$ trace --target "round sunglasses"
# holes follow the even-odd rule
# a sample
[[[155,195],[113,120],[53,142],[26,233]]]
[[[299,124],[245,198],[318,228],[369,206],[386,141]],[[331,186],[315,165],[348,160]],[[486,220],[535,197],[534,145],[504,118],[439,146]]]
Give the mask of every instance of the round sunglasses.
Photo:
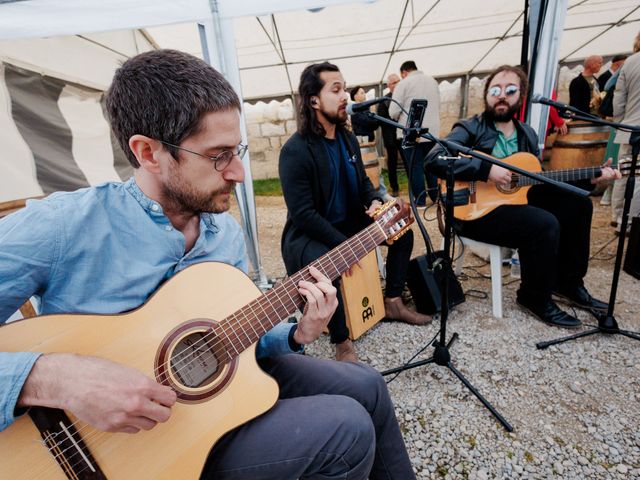
[[[515,94],[519,91],[519,86],[512,84],[508,84],[504,89],[499,86],[493,86],[488,89],[488,95],[494,97],[500,97],[503,93],[507,97],[513,96]]]

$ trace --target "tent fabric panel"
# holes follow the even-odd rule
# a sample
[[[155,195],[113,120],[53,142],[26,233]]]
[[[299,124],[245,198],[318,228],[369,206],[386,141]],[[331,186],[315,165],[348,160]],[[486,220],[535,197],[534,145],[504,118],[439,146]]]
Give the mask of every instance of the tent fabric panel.
[[[490,71],[501,65],[508,64],[513,65],[517,65],[521,62],[520,53],[522,37],[512,37],[498,42],[492,50],[488,52],[485,58],[483,59],[475,66],[474,71]]]
[[[81,0],[25,0],[0,5],[0,39],[35,38],[140,28],[148,26],[199,21],[212,18],[208,0],[111,0],[107,2],[100,2]]]
[[[77,83],[100,90],[106,89],[110,83],[114,72],[133,50],[132,31],[110,33],[110,41],[102,46],[77,36],[69,36],[49,38],[23,39],[0,42],[0,57],[7,62],[35,71],[70,82]],[[120,45],[115,45],[111,42],[122,43],[118,38],[124,36],[128,37],[129,45],[119,53]]]
[[[0,156],[0,202],[43,195],[43,191],[36,179],[35,161],[31,152],[17,128],[11,115],[11,99],[4,78],[4,66],[0,63],[0,144],[3,152]]]
[[[573,48],[563,42],[560,49],[559,58],[569,62],[582,59],[594,54],[602,55],[606,57],[614,55],[622,52],[631,53],[634,39],[640,29],[640,22],[634,22],[615,27],[594,39],[598,35],[605,29],[604,27],[598,28],[592,28],[581,30],[580,38],[572,43]]]
[[[72,133],[58,106],[58,99],[64,86],[62,83],[19,69],[8,66],[5,69],[5,80],[11,97],[13,118],[20,132],[34,155],[36,167],[36,176],[45,194],[60,190],[71,190],[88,185],[88,181],[73,159],[72,152]]]
[[[93,185],[107,181],[119,181],[120,178],[114,167],[114,161],[110,137],[110,128],[103,116],[100,101],[101,95],[97,93],[87,93],[76,87],[67,85],[63,90],[58,101],[58,105],[62,114],[67,122],[72,133],[73,138],[72,155],[80,169],[84,174],[89,184]]]

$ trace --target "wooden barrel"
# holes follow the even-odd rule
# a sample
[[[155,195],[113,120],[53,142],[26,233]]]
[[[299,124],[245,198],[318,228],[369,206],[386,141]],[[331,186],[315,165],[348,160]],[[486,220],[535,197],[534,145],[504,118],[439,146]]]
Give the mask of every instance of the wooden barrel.
[[[375,142],[369,142],[360,144],[361,154],[366,173],[375,188],[379,188],[380,184],[379,178],[380,174],[380,166]]]
[[[555,142],[558,135],[557,132],[551,132],[546,138],[543,153],[543,162],[549,162],[553,151],[553,146]]]
[[[557,137],[553,145],[550,161],[550,170],[577,168],[588,167],[600,165],[604,162],[604,157],[609,135],[609,128],[605,126],[597,126],[586,123],[578,122],[572,122],[568,124],[568,131],[567,135]]]

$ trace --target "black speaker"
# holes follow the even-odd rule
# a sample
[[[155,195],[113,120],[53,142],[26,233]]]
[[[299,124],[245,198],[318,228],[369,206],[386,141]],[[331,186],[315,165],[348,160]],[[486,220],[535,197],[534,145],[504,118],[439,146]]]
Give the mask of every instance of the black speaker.
[[[623,267],[624,271],[635,278],[640,280],[640,217],[632,217],[631,226],[625,259]]]
[[[407,276],[407,284],[412,295],[417,311],[421,313],[431,315],[441,311],[441,288],[446,278],[448,282],[449,309],[465,301],[465,294],[450,265],[445,267],[441,260],[444,255],[444,251],[437,251],[431,254],[419,256],[410,261]]]

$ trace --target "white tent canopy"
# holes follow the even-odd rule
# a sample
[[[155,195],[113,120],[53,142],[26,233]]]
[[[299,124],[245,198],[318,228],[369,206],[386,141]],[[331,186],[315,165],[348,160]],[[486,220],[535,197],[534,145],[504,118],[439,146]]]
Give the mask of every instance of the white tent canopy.
[[[243,95],[247,99],[287,95],[296,90],[300,72],[309,62],[330,60],[338,64],[350,85],[379,83],[388,73],[397,72],[402,61],[412,59],[424,70],[437,77],[449,77],[487,71],[503,63],[520,64],[523,24],[523,2],[460,0],[384,0],[355,2],[333,1],[236,1],[176,0],[172,1],[114,0],[107,2],[88,2],[81,0],[28,0],[9,2],[0,0],[0,52],[16,60],[35,65],[55,74],[71,76],[85,85],[103,88],[109,84],[113,65],[136,52],[120,44],[115,35],[97,33],[131,29],[147,29],[137,35],[155,46],[176,48],[203,56],[197,22],[211,23],[210,2],[223,22],[229,21],[236,44],[223,46],[236,51]],[[633,38],[640,28],[640,6],[636,0],[569,0],[563,33],[559,48],[559,60],[566,62],[577,61],[594,52],[606,56],[629,51]],[[49,53],[60,35],[74,36],[78,50],[82,43],[90,44],[92,54],[112,58],[103,62],[92,62],[97,68],[85,69],[79,52],[72,51],[53,56]],[[329,5],[319,11],[308,10],[319,5]]]
[[[236,18],[233,23],[244,97],[248,99],[286,95],[296,90],[300,72],[310,62],[329,60],[339,65],[349,84],[377,84],[391,72],[398,72],[401,63],[411,58],[420,68],[437,77],[448,77],[485,72],[505,63],[520,64],[525,2],[506,2],[499,0],[431,0],[425,1],[395,0],[379,0],[327,7],[317,12],[302,9],[262,16]],[[591,54],[611,55],[630,51],[633,39],[640,28],[640,6],[636,0],[569,0],[559,47],[559,59],[564,62],[576,62]],[[149,30],[150,35],[161,45],[175,45],[196,55],[200,54],[197,32],[191,24]]]

